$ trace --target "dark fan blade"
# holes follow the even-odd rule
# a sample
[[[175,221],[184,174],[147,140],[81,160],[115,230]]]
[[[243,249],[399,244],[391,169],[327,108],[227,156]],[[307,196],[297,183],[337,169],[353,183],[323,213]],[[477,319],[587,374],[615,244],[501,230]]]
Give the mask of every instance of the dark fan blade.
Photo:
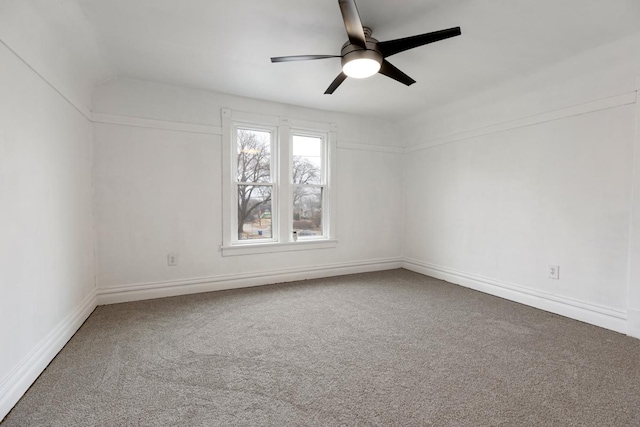
[[[381,42],[378,43],[378,47],[385,58],[395,54],[417,47],[452,37],[461,35],[460,27],[447,29],[433,32],[404,38]]]
[[[324,94],[333,94],[333,93],[347,77],[347,75],[342,72],[334,79],[334,80],[331,84],[327,89]]]
[[[386,60],[383,60],[379,73],[389,77],[399,82],[409,86],[417,82],[401,71]]]
[[[298,55],[296,56],[272,57],[271,60],[272,63],[283,62],[299,61],[312,60],[332,58],[340,58],[340,56],[332,55]]]
[[[363,28],[355,2],[355,0],[338,0],[347,34],[350,42],[358,46],[365,48],[365,44],[366,40]]]

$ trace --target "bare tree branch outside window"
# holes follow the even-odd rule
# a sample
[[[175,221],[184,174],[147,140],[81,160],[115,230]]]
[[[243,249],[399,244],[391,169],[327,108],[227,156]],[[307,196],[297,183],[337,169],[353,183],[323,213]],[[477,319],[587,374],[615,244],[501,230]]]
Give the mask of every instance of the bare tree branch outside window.
[[[293,154],[292,169],[293,191],[293,228],[300,236],[322,235],[322,222],[323,178],[321,164],[321,146],[322,142],[321,138],[293,135]]]
[[[271,184],[271,136],[270,132],[239,129],[237,131],[237,171],[238,193],[238,239],[243,239],[244,224],[256,220],[260,221],[265,213],[271,215],[272,185],[258,185],[261,184]]]

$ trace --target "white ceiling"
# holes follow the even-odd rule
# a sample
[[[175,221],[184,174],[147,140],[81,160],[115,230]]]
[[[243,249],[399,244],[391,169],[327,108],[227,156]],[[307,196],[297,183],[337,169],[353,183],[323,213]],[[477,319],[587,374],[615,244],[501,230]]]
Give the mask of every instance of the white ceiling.
[[[640,0],[361,0],[357,2],[363,24],[373,28],[373,36],[382,41],[458,26],[462,27],[462,36],[417,48],[391,57],[389,61],[418,81],[408,88],[380,74],[365,80],[348,79],[333,95],[323,95],[324,91],[340,71],[340,59],[271,64],[270,56],[306,54],[338,54],[346,37],[337,0],[248,0],[236,1],[202,0],[78,0],[96,35],[107,61],[118,76],[155,81],[316,108],[398,119],[417,112],[452,102],[490,86],[521,77],[600,45],[606,44],[640,31]]]

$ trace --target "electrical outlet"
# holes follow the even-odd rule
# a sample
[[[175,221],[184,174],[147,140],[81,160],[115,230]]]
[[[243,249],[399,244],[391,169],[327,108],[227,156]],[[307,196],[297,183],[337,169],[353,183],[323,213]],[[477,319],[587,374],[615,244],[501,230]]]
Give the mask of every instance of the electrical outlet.
[[[177,266],[178,264],[178,254],[174,252],[172,252],[167,255],[167,262],[168,266]]]
[[[559,280],[559,266],[557,265],[549,265],[548,268],[548,277],[552,279]]]

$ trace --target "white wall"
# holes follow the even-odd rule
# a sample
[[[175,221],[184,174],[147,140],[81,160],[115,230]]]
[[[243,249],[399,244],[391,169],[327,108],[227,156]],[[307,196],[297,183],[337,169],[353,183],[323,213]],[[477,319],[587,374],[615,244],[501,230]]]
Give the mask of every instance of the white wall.
[[[112,80],[99,87],[94,94],[94,116],[105,123],[95,124],[95,201],[97,232],[97,277],[101,302],[110,302],[297,279],[360,271],[398,267],[401,253],[401,235],[397,231],[402,212],[401,185],[401,150],[387,147],[397,142],[396,127],[382,121],[247,99],[221,94],[129,80]],[[214,130],[221,125],[221,107],[248,112],[338,124],[338,146],[336,170],[337,234],[337,248],[255,255],[222,257],[219,247],[222,243],[222,185],[221,136]],[[168,252],[179,252],[179,266],[167,267]],[[177,123],[196,125],[184,130],[161,129]],[[114,124],[126,120],[132,125]],[[134,119],[141,117],[155,122]]]
[[[628,324],[627,333],[632,336],[640,338],[640,102],[636,102],[635,115],[636,120],[633,176],[632,209],[631,231],[629,240],[630,242],[629,246],[630,250],[629,257],[630,264],[629,273],[628,298]],[[640,76],[636,81],[636,91],[640,90]]]
[[[471,96],[464,101],[420,114],[401,123],[406,141],[404,254],[409,268],[491,293],[623,332],[630,332],[626,320],[633,304],[631,291],[640,285],[629,281],[629,249],[633,199],[632,195],[636,92],[634,84],[635,76],[640,75],[640,61],[635,53],[640,49],[640,37],[636,36],[583,54],[538,73]],[[560,280],[548,279],[548,265],[560,265]]]
[[[33,71],[47,80],[64,97],[68,99],[79,109],[88,115],[91,101],[91,95],[96,84],[114,75],[108,67],[97,44],[94,32],[77,2],[65,0],[59,1],[37,0],[0,0],[0,40],[7,47],[19,54]]]
[[[0,418],[1,420],[95,307],[92,204],[92,123],[2,43],[0,43]]]

